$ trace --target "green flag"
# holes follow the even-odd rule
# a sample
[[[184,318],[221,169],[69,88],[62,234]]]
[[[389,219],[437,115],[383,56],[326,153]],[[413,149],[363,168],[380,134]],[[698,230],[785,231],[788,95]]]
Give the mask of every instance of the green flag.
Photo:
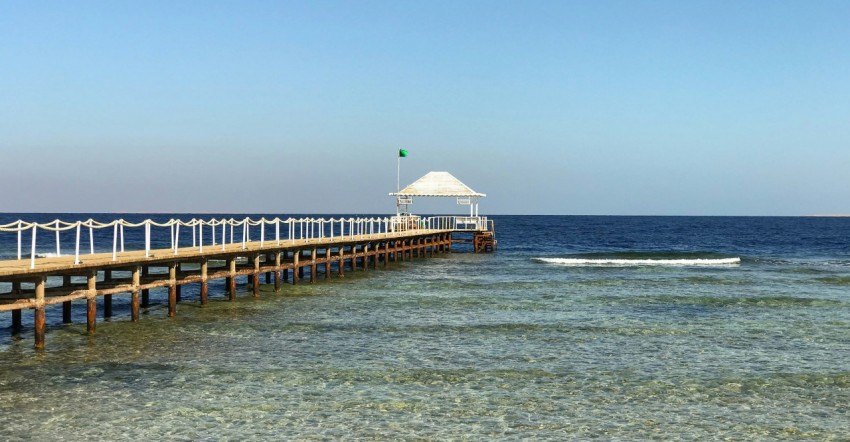
[[[399,149],[399,157],[407,157],[408,155],[408,151],[404,149]]]

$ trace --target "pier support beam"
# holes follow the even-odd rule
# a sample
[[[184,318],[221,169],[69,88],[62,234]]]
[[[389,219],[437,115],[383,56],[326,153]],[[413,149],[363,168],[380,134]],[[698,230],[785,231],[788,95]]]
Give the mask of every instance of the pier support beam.
[[[140,283],[140,276],[141,270],[140,266],[134,266],[132,270],[132,280],[131,303],[131,322],[139,322],[140,306],[139,291]]]
[[[299,266],[299,260],[301,252],[300,250],[295,250],[293,253],[293,257],[292,280],[292,284],[294,285],[298,283],[299,275],[303,270]]]
[[[35,349],[43,349],[45,342],[45,327],[46,323],[45,306],[45,285],[46,277],[41,275],[35,284],[35,315],[34,319],[35,339]]]
[[[259,297],[260,293],[259,289],[260,269],[260,255],[256,253],[253,257],[253,267],[252,290],[252,297]]]
[[[87,332],[91,335],[95,334],[96,330],[96,292],[97,270],[89,270],[87,277],[87,289],[88,291],[86,296],[87,304]]]
[[[344,245],[343,247],[342,245],[338,247],[338,277],[342,278],[343,276],[344,278]]]
[[[104,319],[112,317],[112,295],[104,295],[103,300],[103,313]],[[104,270],[104,282],[110,282],[112,279],[112,270]]]
[[[145,308],[149,307],[150,301],[149,297],[150,289],[142,289],[142,293],[141,306]],[[142,266],[142,276],[146,278],[149,274],[149,266]]]
[[[236,262],[235,257],[231,257],[227,259],[227,263],[229,274],[226,278],[226,282],[228,297],[229,301],[234,301],[236,296],[236,281],[235,277],[236,269]]]
[[[176,303],[180,303],[182,300],[182,285],[178,284],[177,285],[175,281],[175,292],[176,296],[175,297]],[[176,272],[178,273],[182,271],[182,267],[180,263],[176,263]],[[174,280],[176,281],[176,273],[175,276]]]
[[[274,284],[274,290],[276,293],[281,291],[281,252],[277,252],[274,254],[275,258]]]
[[[305,276],[305,270],[303,265],[298,268],[298,278],[303,281]],[[299,255],[301,254],[301,251],[298,251]]]
[[[317,249],[314,247],[311,252],[310,283],[315,283],[317,279],[317,267],[318,267],[316,262],[317,258]]]
[[[176,278],[177,264],[172,262],[168,264],[169,279],[168,294],[168,317],[173,317],[176,315],[177,293],[177,287],[178,289]]]
[[[329,279],[331,274],[331,259],[332,261],[331,253],[331,249],[328,245],[325,250],[325,265],[324,270],[325,268],[325,279]]]
[[[389,256],[389,242],[385,242],[384,244],[383,261],[383,267],[386,268],[388,264]]]
[[[15,335],[19,333],[22,329],[22,309],[12,310],[12,334]]]
[[[12,334],[15,335],[19,333],[22,329],[22,309],[12,310]],[[21,294],[21,282],[12,282],[12,294]]]
[[[209,288],[208,275],[208,260],[204,258],[201,262],[201,268],[200,266],[201,274],[200,299],[200,305],[206,305],[208,301],[208,292]]]
[[[63,304],[63,323],[72,323],[72,301],[64,301]],[[67,288],[70,292],[71,282],[71,276],[66,274],[63,278],[63,287]]]

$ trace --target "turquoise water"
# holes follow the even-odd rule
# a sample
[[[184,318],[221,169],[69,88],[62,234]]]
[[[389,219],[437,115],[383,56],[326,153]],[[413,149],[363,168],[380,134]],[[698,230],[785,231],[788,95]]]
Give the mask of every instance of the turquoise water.
[[[211,303],[201,308],[192,290],[186,290],[176,318],[166,318],[165,293],[153,293],[154,304],[137,323],[130,323],[126,296],[115,297],[116,318],[99,322],[96,337],[86,337],[84,320],[63,327],[54,315],[49,320],[46,352],[35,352],[29,328],[21,337],[0,339],[0,438],[6,440],[44,439],[89,440],[119,439],[416,440],[567,440],[849,440],[850,434],[850,264],[846,220],[812,226],[807,219],[640,218],[550,217],[497,217],[500,251],[494,255],[455,253],[316,283],[284,287],[279,295],[265,285],[260,299],[243,294],[234,302],[225,302],[221,286],[211,287]],[[0,331],[8,329],[8,314],[0,315]],[[75,314],[83,314],[83,303],[75,306]],[[739,257],[737,265],[721,261]]]

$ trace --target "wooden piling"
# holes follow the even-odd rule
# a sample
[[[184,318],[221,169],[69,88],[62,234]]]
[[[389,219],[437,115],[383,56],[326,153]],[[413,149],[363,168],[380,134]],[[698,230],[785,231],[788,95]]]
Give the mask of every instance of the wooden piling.
[[[41,275],[35,283],[35,315],[34,319],[35,339],[35,348],[40,349],[44,348],[46,319],[45,310],[45,285],[46,277]]]
[[[201,281],[200,292],[199,296],[201,305],[206,305],[208,301],[208,290],[209,286],[208,277],[208,260],[204,258],[201,262],[201,268],[200,266],[201,274]]]
[[[341,277],[340,278],[344,277],[344,246],[340,245],[338,248],[338,277]]]
[[[12,311],[12,334],[15,335],[19,333],[22,329],[22,309],[16,309]],[[12,283],[12,293],[18,295],[22,294],[21,283],[16,281]]]
[[[22,309],[12,310],[12,335],[19,334],[22,329]]]
[[[108,318],[112,316],[112,295],[103,295],[103,313],[104,319]],[[108,270],[104,270],[104,283],[109,283],[112,279],[112,271],[107,269]]]
[[[294,250],[293,253],[293,257],[292,280],[292,284],[295,285],[298,283],[299,275],[303,270],[299,266],[299,260],[301,252],[300,250]]]
[[[317,248],[313,246],[311,253],[310,279],[310,283],[315,283],[317,280],[317,265],[316,261],[317,257]]]
[[[97,275],[97,271],[93,269],[87,273],[87,292],[86,296],[87,304],[87,332],[90,334],[95,334],[96,330],[96,297],[97,291],[96,287]]]
[[[63,304],[63,323],[72,323],[72,301],[64,301]],[[71,283],[71,275],[63,275],[63,287],[70,291]]]
[[[141,270],[140,266],[134,266],[132,270],[132,280],[131,303],[131,322],[138,322],[140,314],[140,301],[139,297],[140,277]]]
[[[168,317],[172,317],[176,316],[177,308],[176,310],[177,298],[177,288],[176,273],[177,267],[176,263],[172,262],[168,264],[169,279],[168,288]]]
[[[389,242],[384,242],[383,263],[383,267],[386,268],[388,264],[389,256]]]
[[[150,290],[146,288],[147,289],[142,289],[141,294],[142,292],[141,306],[145,308],[149,307],[150,301],[149,296]],[[149,266],[142,266],[142,277],[146,277],[149,276]]]
[[[226,278],[226,283],[228,298],[229,301],[234,301],[236,296],[236,281],[235,277],[236,269],[236,261],[235,257],[231,257],[226,260],[227,263],[229,274]]]
[[[260,254],[254,254],[253,259],[253,267],[252,290],[252,297],[259,297],[260,293],[259,289],[260,269]]]
[[[324,268],[325,272],[325,279],[329,279],[330,278],[331,270],[331,248],[326,246],[325,251],[325,264]]]
[[[289,275],[289,269],[282,269],[281,272],[282,279],[284,283],[288,282],[289,278],[288,273]],[[288,257],[289,253],[288,251],[284,251],[280,253],[282,254],[281,258],[282,262],[284,262],[288,261]]]
[[[274,290],[276,293],[281,291],[281,252],[276,252],[274,255],[275,264],[274,279]]]

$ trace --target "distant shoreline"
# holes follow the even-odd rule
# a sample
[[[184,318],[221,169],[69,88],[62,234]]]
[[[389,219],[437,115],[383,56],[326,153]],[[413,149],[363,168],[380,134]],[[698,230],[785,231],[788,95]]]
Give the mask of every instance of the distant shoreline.
[[[813,217],[850,217],[850,214],[816,214],[814,215],[810,215]]]

